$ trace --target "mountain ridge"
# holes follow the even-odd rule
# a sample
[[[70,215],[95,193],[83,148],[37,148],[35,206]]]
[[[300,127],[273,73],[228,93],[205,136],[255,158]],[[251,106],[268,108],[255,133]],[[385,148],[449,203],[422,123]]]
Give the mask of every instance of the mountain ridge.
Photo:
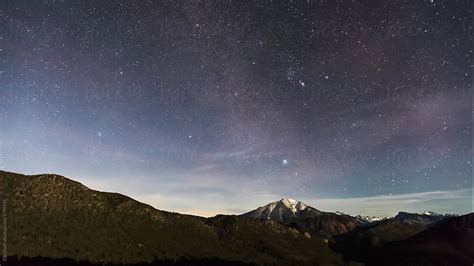
[[[298,231],[273,221],[262,221],[234,216],[219,216],[208,218],[162,211],[123,195],[116,193],[95,191],[77,182],[61,176],[49,174],[27,176],[8,172],[0,171],[1,198],[8,202],[6,213],[9,237],[7,257],[17,256],[23,258],[43,257],[52,259],[69,258],[78,261],[88,260],[92,263],[130,264],[160,261],[175,261],[181,259],[188,261],[214,260],[262,265],[301,265],[318,263],[337,264],[341,263],[341,256],[332,251],[324,242],[322,238],[314,237],[310,239]],[[314,254],[315,249],[320,251]]]
[[[78,182],[59,175],[49,174],[27,176],[0,170],[0,182],[1,196],[8,204],[6,210],[9,238],[8,258],[40,258],[47,265],[63,258],[94,263],[128,264],[179,261],[194,263],[209,261],[228,264],[237,263],[263,265],[312,265],[317,264],[340,265],[345,261],[364,261],[364,256],[376,261],[378,257],[370,257],[371,251],[378,247],[413,236],[450,217],[434,213],[417,214],[402,212],[391,218],[366,224],[354,217],[341,213],[324,212],[293,199],[285,198],[266,205],[256,214],[263,214],[262,219],[255,217],[242,215],[219,215],[209,218],[163,211],[118,193],[95,191]]]
[[[273,220],[285,225],[295,228],[303,232],[309,233],[312,235],[320,235],[324,237],[329,237],[350,231],[363,223],[354,217],[345,214],[328,212],[321,211],[300,201],[288,198],[284,198],[280,200],[275,201],[248,212],[240,215],[240,216],[262,220]]]
[[[363,223],[372,223],[394,218],[399,219],[407,219],[414,216],[431,217],[436,220],[434,217],[442,218],[458,216],[457,214],[445,214],[432,211],[412,212],[404,211],[400,211],[396,214],[391,216],[382,216],[360,215],[353,215],[338,211],[333,212],[329,211],[322,211],[301,201],[291,198],[282,198],[281,200],[274,201],[247,212],[239,215],[246,217],[250,217],[262,219],[272,219],[280,222],[285,219],[281,215],[282,211],[287,216],[299,217],[298,216],[302,215],[305,209],[310,209],[312,215],[329,214],[333,214],[349,216],[356,218]]]

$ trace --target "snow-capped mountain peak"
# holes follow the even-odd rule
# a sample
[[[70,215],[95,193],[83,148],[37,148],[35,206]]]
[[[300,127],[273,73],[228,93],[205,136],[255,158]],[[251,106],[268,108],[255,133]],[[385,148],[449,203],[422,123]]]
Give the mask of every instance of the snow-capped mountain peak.
[[[346,233],[363,223],[351,216],[341,213],[324,212],[293,199],[289,198],[284,198],[273,202],[241,215],[243,217],[260,219],[261,220],[272,220],[287,225],[298,228],[302,232],[314,232],[326,234],[330,236]]]
[[[291,205],[296,205],[299,201],[296,200],[291,198],[284,198],[279,201],[286,203],[287,203]]]
[[[290,198],[284,198],[278,202],[282,203],[285,207],[286,207],[292,211],[294,213],[303,210],[307,207],[304,203],[298,201]]]
[[[321,213],[320,211],[309,206],[299,201],[289,198],[284,198],[279,200],[258,208],[250,212],[242,215],[244,216],[262,219],[270,219],[278,221],[282,221],[288,219],[296,217],[305,216],[312,216],[317,215]]]

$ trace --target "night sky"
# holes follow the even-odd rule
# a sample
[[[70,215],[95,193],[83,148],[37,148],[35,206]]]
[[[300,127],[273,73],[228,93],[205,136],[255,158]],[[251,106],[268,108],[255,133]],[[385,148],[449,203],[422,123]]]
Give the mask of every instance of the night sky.
[[[464,213],[472,211],[472,32],[472,1],[347,1],[241,1],[221,0],[217,1],[1,1],[0,9],[0,169],[28,174],[53,173],[65,175],[95,189],[121,192],[164,210],[203,215],[244,212],[284,197],[291,197],[323,210],[375,215],[394,215],[398,210]]]

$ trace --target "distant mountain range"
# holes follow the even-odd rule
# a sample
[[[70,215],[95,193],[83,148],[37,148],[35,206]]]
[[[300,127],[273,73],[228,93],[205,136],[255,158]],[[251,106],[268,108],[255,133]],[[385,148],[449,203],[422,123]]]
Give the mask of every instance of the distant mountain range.
[[[472,215],[456,217],[431,213],[415,214],[400,212],[397,216],[381,219],[320,211],[297,200],[283,199],[238,216],[224,215],[208,218],[161,211],[120,194],[100,192],[88,188],[79,183],[58,175],[40,175],[28,176],[0,171],[0,192],[5,205],[8,235],[7,262],[1,265],[61,265],[68,264],[87,265],[94,264],[163,265],[174,264],[185,265],[356,265],[360,262],[376,265],[386,259],[375,254],[386,254],[386,258],[406,253],[415,258],[418,253],[426,257],[433,251],[444,263],[457,255],[457,262],[463,263],[472,259],[473,227],[471,222],[462,227],[453,227],[459,219],[472,219]],[[432,245],[419,249],[425,242]],[[438,241],[443,244],[436,249]],[[442,245],[451,245],[448,249]],[[404,243],[411,248],[407,250]]]
[[[327,212],[321,211],[302,202],[288,198],[284,198],[280,200],[273,202],[249,212],[241,215],[243,217],[247,217],[265,220],[273,220],[285,225],[295,228],[299,230],[323,235],[327,237],[344,234],[353,230],[359,227],[361,228],[387,221],[388,223],[401,222],[408,224],[417,224],[428,225],[439,221],[445,218],[455,216],[453,215],[444,215],[433,212],[415,213],[399,212],[395,217],[353,216],[339,212]]]
[[[359,220],[362,223],[369,223],[378,222],[387,219],[391,218],[390,217],[386,217],[368,216],[358,215],[354,217]]]

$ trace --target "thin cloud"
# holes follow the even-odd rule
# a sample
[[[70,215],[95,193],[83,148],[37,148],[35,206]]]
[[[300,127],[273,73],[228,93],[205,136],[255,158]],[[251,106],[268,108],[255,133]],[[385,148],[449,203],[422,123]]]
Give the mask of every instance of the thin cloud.
[[[435,191],[415,193],[392,195],[384,195],[369,197],[343,198],[330,198],[316,199],[318,198],[308,199],[307,203],[319,208],[333,211],[337,210],[353,214],[373,215],[390,216],[395,214],[399,211],[409,211],[413,212],[428,211],[446,212],[453,213],[463,213],[472,212],[472,189],[461,189],[459,190],[453,190]]]

